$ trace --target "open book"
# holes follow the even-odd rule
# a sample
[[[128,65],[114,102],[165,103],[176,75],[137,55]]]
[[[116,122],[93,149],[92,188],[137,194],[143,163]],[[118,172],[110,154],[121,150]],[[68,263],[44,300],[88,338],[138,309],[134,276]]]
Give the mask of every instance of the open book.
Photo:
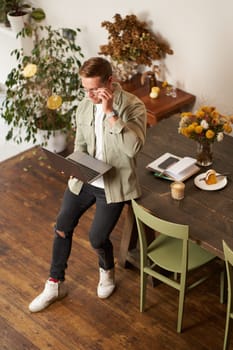
[[[153,171],[155,176],[170,180],[184,181],[200,170],[200,168],[195,165],[196,159],[189,157],[183,157],[183,158],[167,152],[152,162],[147,165],[147,169]]]

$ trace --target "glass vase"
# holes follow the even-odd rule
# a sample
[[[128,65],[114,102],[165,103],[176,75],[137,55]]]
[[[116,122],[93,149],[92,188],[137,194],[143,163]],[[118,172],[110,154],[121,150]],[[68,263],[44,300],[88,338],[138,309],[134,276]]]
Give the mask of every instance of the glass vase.
[[[138,65],[136,62],[132,61],[128,61],[118,62],[114,60],[111,60],[111,62],[113,70],[114,75],[117,80],[122,82],[129,81],[138,71]]]
[[[197,160],[197,164],[201,166],[208,166],[212,164],[213,162],[213,143],[211,142],[201,141],[203,142],[197,142],[197,157],[196,155]]]

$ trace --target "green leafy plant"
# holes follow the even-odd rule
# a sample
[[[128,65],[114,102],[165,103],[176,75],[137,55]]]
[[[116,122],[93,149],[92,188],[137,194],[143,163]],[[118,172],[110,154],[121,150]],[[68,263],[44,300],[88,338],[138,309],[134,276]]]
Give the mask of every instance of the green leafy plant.
[[[12,16],[21,16],[27,14],[25,13],[29,13],[31,19],[32,19],[37,22],[41,21],[41,20],[45,19],[46,16],[44,10],[41,8],[37,8],[33,7],[32,8],[30,4],[23,0],[1,0],[0,7],[0,12],[2,13],[2,17],[4,17],[4,19],[6,26],[10,26],[9,19],[8,21],[7,14],[9,14]]]
[[[14,16],[18,16],[26,13],[31,6],[29,4],[22,0],[5,0],[6,6],[7,11],[14,15]]]
[[[78,73],[83,56],[82,51],[80,46],[76,44],[76,37],[80,29],[52,29],[51,26],[39,26],[33,27],[29,25],[22,30],[18,35],[23,37],[27,36],[31,36],[35,41],[33,49],[29,55],[25,55],[22,50],[14,49],[11,54],[16,56],[17,62],[17,66],[11,70],[7,77],[5,84],[7,89],[5,98],[1,106],[2,116],[10,127],[6,137],[7,140],[13,139],[17,143],[24,141],[30,141],[37,142],[37,137],[38,129],[47,130],[47,140],[54,130],[62,129],[66,132],[74,128],[75,113],[78,103],[83,98],[83,93],[81,87],[81,81]]]
[[[0,3],[0,23],[5,23],[6,17],[5,5],[4,1],[1,0]]]

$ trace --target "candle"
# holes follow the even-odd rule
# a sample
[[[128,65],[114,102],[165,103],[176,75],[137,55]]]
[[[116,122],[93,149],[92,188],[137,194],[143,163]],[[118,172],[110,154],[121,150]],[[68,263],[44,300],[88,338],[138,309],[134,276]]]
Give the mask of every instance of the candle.
[[[171,195],[173,199],[180,200],[184,198],[184,196],[185,184],[183,182],[179,181],[177,181],[173,182],[170,186],[171,186]]]

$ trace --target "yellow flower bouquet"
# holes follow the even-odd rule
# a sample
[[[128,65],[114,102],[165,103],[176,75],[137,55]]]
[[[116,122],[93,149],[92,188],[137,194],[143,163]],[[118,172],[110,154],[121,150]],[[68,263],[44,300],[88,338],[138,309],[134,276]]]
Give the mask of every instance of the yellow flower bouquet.
[[[179,124],[178,132],[186,137],[194,140],[198,142],[198,149],[197,162],[199,165],[206,166],[212,164],[213,158],[212,145],[216,139],[216,141],[222,141],[224,137],[224,133],[231,133],[232,129],[231,124],[233,120],[233,117],[223,115],[218,112],[215,107],[211,106],[201,106],[198,111],[194,113],[190,112],[185,112],[181,113],[181,118]]]
[[[179,125],[179,133],[187,137],[195,140],[200,142],[203,141],[214,142],[215,140],[222,141],[224,133],[231,133],[232,129],[231,124],[232,117],[222,115],[217,111],[215,107],[209,106],[203,106],[195,113],[189,112],[185,112],[181,113],[181,117]]]

